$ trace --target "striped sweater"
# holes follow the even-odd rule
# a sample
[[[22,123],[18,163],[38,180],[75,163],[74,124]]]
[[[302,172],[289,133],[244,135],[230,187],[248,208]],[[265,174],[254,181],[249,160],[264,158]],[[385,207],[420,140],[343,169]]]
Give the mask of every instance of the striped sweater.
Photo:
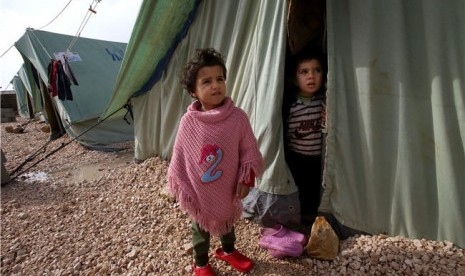
[[[203,112],[198,110],[199,102],[195,102],[189,106],[187,112],[181,119],[168,171],[168,188],[177,199],[181,208],[185,211],[204,229],[208,231],[213,235],[222,235],[231,231],[236,221],[240,219],[242,211],[242,203],[235,193],[238,183],[248,182],[251,173],[258,177],[262,174],[263,160],[260,152],[248,118],[244,111],[235,106],[231,98],[226,97],[223,105],[215,109]]]
[[[324,96],[318,94],[310,99],[301,97],[299,97],[291,104],[287,120],[287,131],[286,136],[289,149],[293,151],[304,155],[313,156],[321,155],[322,147],[322,113]]]

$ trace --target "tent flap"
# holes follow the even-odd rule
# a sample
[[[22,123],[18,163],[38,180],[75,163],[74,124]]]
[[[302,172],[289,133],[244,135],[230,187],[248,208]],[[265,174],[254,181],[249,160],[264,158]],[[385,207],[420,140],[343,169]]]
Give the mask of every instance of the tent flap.
[[[201,0],[175,1],[163,0],[161,1],[144,1],[141,6],[138,18],[136,21],[125,58],[115,86],[112,98],[107,107],[106,112],[101,116],[104,117],[124,105],[133,96],[142,94],[148,91],[159,79],[167,63],[170,59],[178,43],[186,34],[195,14],[196,9]]]
[[[464,109],[465,65],[465,20],[461,14],[465,8],[464,1],[449,1],[447,6],[434,1],[344,1],[330,0],[328,4],[328,51],[330,71],[328,85],[329,128],[327,143],[326,169],[324,178],[327,188],[324,197],[324,208],[331,210],[346,225],[372,233],[384,233],[437,240],[452,240],[461,247],[465,247],[465,200],[465,113]]]

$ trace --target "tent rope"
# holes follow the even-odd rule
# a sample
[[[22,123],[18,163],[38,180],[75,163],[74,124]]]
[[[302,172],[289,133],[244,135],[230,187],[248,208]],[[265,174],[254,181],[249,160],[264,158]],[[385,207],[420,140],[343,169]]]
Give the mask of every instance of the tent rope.
[[[25,161],[24,161],[16,168],[10,173],[10,176],[14,174],[19,170],[26,164],[34,159],[39,153],[40,151],[45,152],[46,148],[51,141],[52,140],[49,140],[41,147],[35,152],[28,157],[27,157]]]
[[[80,38],[81,33],[88,22],[92,14],[96,14],[96,6],[103,0],[93,0],[93,2],[90,6],[83,20],[80,25],[76,34],[70,43],[70,44],[67,49],[67,51],[71,51],[74,46],[79,38]]]
[[[48,145],[51,141],[50,139],[44,146],[43,146],[28,158],[10,174],[10,180],[2,185],[5,185],[11,182],[34,167],[38,164],[57,152],[68,145],[73,142],[86,133],[102,123],[122,109],[126,107],[129,103],[127,103],[127,104],[122,107],[121,107],[112,113],[84,131],[80,134],[66,143],[62,143],[59,147],[55,149],[40,159],[24,170],[14,176],[12,175],[21,169],[21,168],[29,162],[33,160],[38,154],[38,152]]]
[[[0,55],[0,59],[1,58],[11,49],[12,49],[13,46],[14,48],[14,44],[10,46],[5,52]]]
[[[37,30],[41,30],[43,29],[49,25],[57,19],[63,12],[73,0],[70,0],[65,6],[59,13],[59,14],[48,23],[42,27]],[[0,57],[1,59],[13,46],[14,48],[14,44],[10,46]]]
[[[64,11],[73,0],[70,0],[65,6],[51,21],[42,27],[38,29],[41,30],[45,28],[57,19]]]

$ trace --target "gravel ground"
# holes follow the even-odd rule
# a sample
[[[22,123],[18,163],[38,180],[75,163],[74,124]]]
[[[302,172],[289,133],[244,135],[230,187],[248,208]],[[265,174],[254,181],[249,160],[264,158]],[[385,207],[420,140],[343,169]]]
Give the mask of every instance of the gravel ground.
[[[133,160],[133,143],[121,144],[119,152],[100,152],[88,150],[75,142],[71,142],[12,182],[1,187],[1,275],[192,275],[192,248],[190,242],[190,219],[179,210],[179,205],[165,193],[167,162],[157,158],[151,158],[137,165]],[[307,257],[276,259],[258,246],[260,228],[256,223],[243,219],[236,225],[237,247],[256,262],[251,275],[465,275],[465,265],[464,250],[447,241],[436,241],[379,235],[371,236],[364,235],[352,237],[342,241],[338,258],[333,261],[320,261]],[[16,123],[1,123],[1,147],[7,158],[6,167],[10,173],[48,141],[49,134],[41,131],[44,123],[32,122],[25,126],[24,133],[16,134],[4,132],[6,126],[16,126],[27,121],[19,117]],[[58,147],[68,142],[69,138],[65,136],[48,144],[46,151],[27,164],[24,169]],[[242,275],[212,257],[211,264],[219,275]],[[219,244],[218,238],[212,238],[211,254]]]

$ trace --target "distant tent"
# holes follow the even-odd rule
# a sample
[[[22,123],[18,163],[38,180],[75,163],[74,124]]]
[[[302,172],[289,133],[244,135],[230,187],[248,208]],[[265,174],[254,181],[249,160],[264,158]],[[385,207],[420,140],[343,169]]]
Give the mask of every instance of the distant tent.
[[[30,104],[28,104],[28,92],[26,88],[21,80],[19,76],[15,76],[12,81],[14,88],[16,96],[17,103],[18,109],[18,114],[22,117],[26,118],[30,118],[32,111],[32,109],[30,112]]]
[[[18,106],[19,115],[26,118],[34,118],[34,114],[40,114],[44,109],[44,107],[40,89],[36,84],[32,75],[31,76],[32,69],[26,69],[26,65],[23,64],[17,74],[11,82],[13,85],[14,90],[17,96]]]
[[[105,147],[112,144],[132,140],[134,139],[133,126],[123,119],[127,112],[123,107],[110,117],[95,127],[110,98],[127,44],[123,43],[84,38],[79,38],[71,51],[67,50],[74,37],[66,35],[31,29],[27,29],[25,34],[14,44],[24,60],[24,72],[20,76],[25,84],[28,81],[31,89],[40,89],[40,95],[44,108],[44,114],[50,123],[52,131],[65,131],[72,138],[77,138],[77,141],[86,146],[94,148]],[[49,67],[52,61],[60,61],[63,65],[55,70],[70,70],[77,81],[73,83],[69,74],[66,75],[71,84],[66,86],[66,81],[58,83],[57,96],[53,96],[50,90]],[[38,102],[37,95],[32,95],[33,103]],[[63,92],[68,92],[67,97],[61,97]],[[64,67],[66,58],[69,68]],[[128,114],[126,121],[132,119]]]
[[[40,89],[32,73],[34,71],[30,68],[27,68],[27,65],[32,66],[28,63],[22,65],[18,73],[18,75],[28,93],[30,100],[31,100],[29,109],[33,109],[33,113],[37,113],[43,111],[43,107],[44,108]]]
[[[449,240],[464,248],[465,244],[465,88],[465,1],[450,0],[445,3],[433,0],[389,1],[354,0],[350,1],[328,0],[324,1],[308,1],[312,4],[324,4],[325,25],[323,33],[328,56],[328,133],[323,181],[325,186],[320,211],[332,213],[342,225],[374,234],[380,233],[438,240]],[[283,198],[297,192],[283,156],[281,107],[285,84],[285,65],[293,35],[306,32],[303,25],[299,28],[287,22],[294,17],[290,12],[309,11],[296,8],[306,1],[251,1],[247,0],[223,1],[143,1],[106,115],[131,100],[135,116],[135,157],[142,160],[155,155],[170,159],[179,119],[192,99],[180,87],[178,74],[187,60],[195,55],[195,48],[214,47],[226,56],[229,71],[227,83],[231,96],[248,114],[265,160],[266,170],[252,195],[258,198]],[[308,16],[306,22],[313,23],[316,17]],[[302,40],[298,43],[310,43],[317,39]]]

